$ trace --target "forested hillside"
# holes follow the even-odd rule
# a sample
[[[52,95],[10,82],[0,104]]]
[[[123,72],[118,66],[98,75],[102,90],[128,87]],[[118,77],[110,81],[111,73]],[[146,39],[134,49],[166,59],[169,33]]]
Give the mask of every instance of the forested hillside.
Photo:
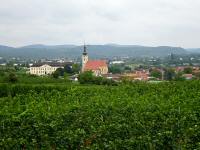
[[[170,47],[166,46],[154,47],[136,46],[132,45],[126,46],[128,45],[87,45],[88,52],[92,58],[111,58],[116,56],[119,57],[146,57],[155,56],[164,57],[170,54],[170,53],[179,54],[187,54],[186,50],[180,47]],[[16,48],[1,46],[0,47],[0,56],[3,57],[13,57],[32,58],[56,58],[61,57],[76,58],[81,56],[83,50],[83,46],[67,45],[48,46],[42,45],[29,45],[31,46],[27,46]]]

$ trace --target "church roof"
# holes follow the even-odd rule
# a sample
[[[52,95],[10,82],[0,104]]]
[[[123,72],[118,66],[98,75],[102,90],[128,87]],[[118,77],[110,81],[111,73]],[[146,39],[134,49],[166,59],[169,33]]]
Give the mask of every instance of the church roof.
[[[107,67],[107,64],[105,60],[89,60],[86,64],[84,68],[84,70],[99,70],[100,67]]]

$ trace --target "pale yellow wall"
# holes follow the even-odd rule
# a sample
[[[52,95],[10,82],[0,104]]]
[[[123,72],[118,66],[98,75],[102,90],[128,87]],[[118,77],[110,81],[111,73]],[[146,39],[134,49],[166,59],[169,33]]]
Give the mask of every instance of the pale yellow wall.
[[[48,65],[42,65],[44,66],[36,67],[30,67],[30,74],[36,75],[40,75],[38,76],[42,75],[51,74],[57,70],[57,69],[61,67],[52,67]]]
[[[100,67],[99,70],[90,70],[95,74],[93,75],[98,76],[102,74],[108,74],[108,67]]]
[[[84,68],[86,63],[87,63],[89,59],[88,55],[82,55],[82,72],[84,72]]]
[[[108,67],[100,67],[100,70],[101,74],[107,74],[108,72]]]

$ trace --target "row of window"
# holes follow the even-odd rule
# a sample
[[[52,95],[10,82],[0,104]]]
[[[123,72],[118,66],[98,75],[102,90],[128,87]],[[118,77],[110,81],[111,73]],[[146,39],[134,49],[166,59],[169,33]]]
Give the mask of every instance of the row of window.
[[[31,70],[44,70],[42,71],[51,70],[56,70],[58,68],[31,68]]]
[[[34,71],[30,73],[35,74],[50,74],[54,71],[47,71],[49,72],[43,71]]]

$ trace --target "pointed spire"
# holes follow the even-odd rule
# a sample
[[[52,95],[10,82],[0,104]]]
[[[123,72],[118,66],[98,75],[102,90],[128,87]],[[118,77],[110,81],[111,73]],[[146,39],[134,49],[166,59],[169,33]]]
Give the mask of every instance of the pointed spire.
[[[84,50],[83,55],[87,55],[87,48],[85,44],[85,41],[84,44]]]

